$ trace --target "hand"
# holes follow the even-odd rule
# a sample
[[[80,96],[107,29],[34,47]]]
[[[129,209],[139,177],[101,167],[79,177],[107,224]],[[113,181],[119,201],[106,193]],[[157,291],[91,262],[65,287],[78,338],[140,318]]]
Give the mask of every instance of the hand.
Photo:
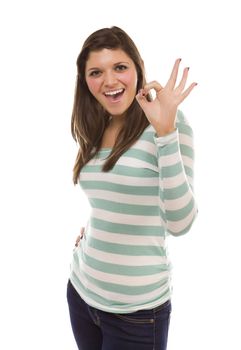
[[[168,81],[166,85],[163,88],[158,82],[154,81],[147,84],[143,87],[136,96],[136,98],[141,107],[150,123],[152,124],[156,131],[159,136],[163,136],[175,130],[175,121],[177,110],[178,105],[188,96],[197,83],[193,83],[184,91],[188,75],[189,68],[188,67],[184,69],[182,78],[178,86],[175,88],[180,63],[182,59],[176,59],[172,72]],[[155,99],[151,102],[147,101],[146,96],[150,91],[152,89],[154,89],[156,93]]]
[[[77,236],[75,244],[75,247],[78,247],[80,240],[83,238],[85,229],[86,228],[82,227],[81,226],[80,235]]]

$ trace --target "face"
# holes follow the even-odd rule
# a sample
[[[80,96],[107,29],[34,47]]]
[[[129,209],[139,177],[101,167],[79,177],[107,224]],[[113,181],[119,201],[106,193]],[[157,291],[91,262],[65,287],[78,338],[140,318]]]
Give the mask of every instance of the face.
[[[110,49],[103,49],[99,51],[92,51],[90,54],[86,64],[85,76],[86,82],[91,93],[110,115],[115,116],[123,116],[133,101],[136,95],[137,81],[137,74],[135,65],[131,58],[121,49],[112,50]]]

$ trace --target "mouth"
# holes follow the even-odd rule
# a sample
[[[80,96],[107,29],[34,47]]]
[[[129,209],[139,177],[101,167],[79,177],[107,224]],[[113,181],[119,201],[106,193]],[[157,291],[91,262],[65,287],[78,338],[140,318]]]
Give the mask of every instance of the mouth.
[[[104,92],[104,96],[111,102],[116,102],[120,101],[121,97],[123,96],[125,89],[121,88],[122,89],[111,90],[113,91],[108,91]]]

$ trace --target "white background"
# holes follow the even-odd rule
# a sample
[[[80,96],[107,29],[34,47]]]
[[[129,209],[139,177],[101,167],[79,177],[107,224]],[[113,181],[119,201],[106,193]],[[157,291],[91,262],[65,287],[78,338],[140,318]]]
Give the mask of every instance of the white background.
[[[168,350],[204,350],[241,350],[240,329],[241,296],[240,277],[240,177],[240,65],[240,15],[237,1],[190,1],[186,0],[152,1],[147,2],[124,0],[119,1],[29,0],[15,1],[7,0],[0,5],[0,161],[1,166],[0,197],[1,205],[0,216],[0,267],[1,271],[0,306],[0,348],[4,350],[12,349],[37,350],[76,350],[70,325],[66,300],[66,287],[74,242],[80,227],[85,225],[89,212],[88,203],[79,187],[72,184],[72,169],[77,150],[70,133],[70,125],[76,70],[75,61],[85,38],[95,30],[113,25],[121,26],[135,41],[145,62],[148,80],[157,80],[164,85],[176,58],[182,57],[182,68],[190,66],[189,83],[197,81],[198,85],[188,98],[180,107],[193,127],[195,138],[196,157],[195,168],[195,191],[199,209],[199,216],[188,235],[178,238],[170,238],[170,252],[174,267],[173,276],[173,309]]]

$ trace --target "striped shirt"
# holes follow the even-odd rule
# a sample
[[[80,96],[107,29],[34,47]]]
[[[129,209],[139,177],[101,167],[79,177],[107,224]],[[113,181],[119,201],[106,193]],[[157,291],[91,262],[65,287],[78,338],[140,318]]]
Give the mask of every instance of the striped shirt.
[[[103,148],[82,168],[79,179],[81,188],[87,196],[91,207],[91,212],[85,232],[80,244],[74,251],[70,274],[70,280],[79,294],[86,303],[98,309],[113,313],[127,313],[157,307],[171,298],[172,291],[171,280],[171,264],[168,256],[166,239],[169,234],[177,236],[188,232],[197,214],[197,209],[193,194],[193,163],[194,157],[192,135],[192,130],[180,109],[177,114],[175,131],[163,137],[158,137],[152,125],[148,125],[137,141],[120,157],[110,172],[104,172],[100,169],[112,148]]]

